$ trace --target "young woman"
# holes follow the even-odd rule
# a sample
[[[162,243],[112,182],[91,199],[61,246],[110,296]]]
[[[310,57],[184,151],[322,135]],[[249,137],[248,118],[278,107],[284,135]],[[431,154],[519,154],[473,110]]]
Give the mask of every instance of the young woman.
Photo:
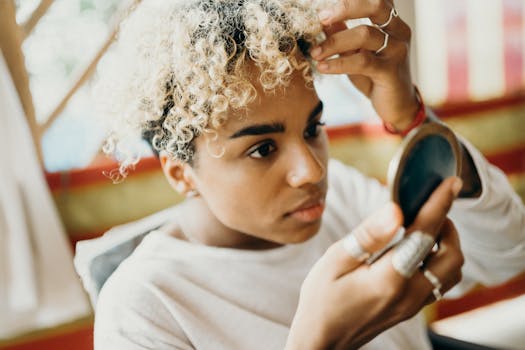
[[[525,269],[524,208],[500,171],[488,164],[474,147],[464,142],[464,177],[446,179],[427,201],[413,224],[407,228],[407,236],[416,239],[415,250],[402,245],[367,265],[365,257],[384,248],[394,237],[403,220],[398,206],[388,202],[387,191],[377,182],[328,157],[326,133],[321,120],[323,106],[311,84],[318,74],[345,74],[369,98],[388,129],[403,133],[424,121],[425,111],[410,78],[408,59],[410,31],[388,0],[341,0],[324,3],[302,0],[169,0],[143,2],[123,25],[113,56],[100,67],[101,77],[99,88],[113,132],[106,148],[120,159],[122,175],[137,159],[126,145],[130,136],[144,135],[159,156],[166,177],[172,188],[187,197],[163,226],[149,234],[131,256],[112,275],[101,292],[96,308],[95,345],[97,349],[316,349],[334,348],[399,349],[422,349],[430,347],[419,311],[458,283],[459,293],[476,281],[496,284]],[[346,29],[344,20],[367,17],[375,24]],[[440,242],[438,250],[430,253],[424,239]],[[463,184],[462,196],[474,197],[455,200]]]

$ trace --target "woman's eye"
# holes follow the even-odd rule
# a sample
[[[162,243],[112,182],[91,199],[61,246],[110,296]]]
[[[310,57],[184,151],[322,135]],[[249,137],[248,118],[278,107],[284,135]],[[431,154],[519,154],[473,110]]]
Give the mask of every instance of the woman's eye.
[[[276,145],[272,142],[266,142],[262,144],[261,144],[251,151],[249,152],[249,156],[252,158],[263,158],[268,156],[276,150]]]
[[[320,121],[318,121],[311,124],[305,129],[304,134],[304,138],[307,139],[313,138],[317,137],[320,133],[325,123]]]

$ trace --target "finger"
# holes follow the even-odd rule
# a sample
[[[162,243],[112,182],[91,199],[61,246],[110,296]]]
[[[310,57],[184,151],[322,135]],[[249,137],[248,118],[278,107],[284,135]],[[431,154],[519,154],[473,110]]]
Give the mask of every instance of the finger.
[[[385,23],[388,19],[393,5],[387,0],[338,0],[336,4],[330,7],[323,9],[319,12],[319,18],[322,24],[327,25],[331,24],[335,22],[339,22],[350,19],[364,18],[368,17],[375,23]]]
[[[417,215],[413,224],[409,228],[407,232],[418,230],[422,231],[436,237],[445,218],[454,200],[457,196],[462,186],[462,180],[456,177],[451,177],[444,180],[431,195],[427,202],[422,207]]]
[[[380,306],[391,311],[385,314],[383,320],[389,324],[396,324],[416,314],[425,305],[435,297],[433,292],[434,286],[421,271],[417,273],[411,278],[407,279],[398,274],[391,264],[391,257],[393,253],[389,252],[372,265],[365,265],[366,270],[361,268],[352,274],[342,277],[337,283],[344,284],[352,282],[351,278],[358,273],[368,276],[374,276],[376,280],[380,280],[381,284],[379,288],[369,290],[370,293],[379,293],[381,297]],[[459,281],[461,277],[461,268],[463,260],[459,244],[459,238],[453,224],[447,219],[443,226],[442,245],[439,251],[429,259],[426,268],[432,271],[442,286],[438,293],[444,293]]]
[[[347,27],[345,23],[343,22],[336,22],[329,25],[323,26],[323,30],[325,34],[327,37],[333,34],[347,29]]]
[[[448,178],[434,191],[416,218],[416,222],[409,229],[408,233],[396,246],[391,260],[393,268],[406,278],[411,278],[418,268],[422,261],[426,259],[439,236],[441,226],[445,219],[452,202],[461,188],[461,183],[459,179],[453,178]]]
[[[399,314],[406,314],[410,309],[414,314],[423,306],[430,302],[433,302],[435,298],[432,291],[434,287],[419,269],[411,278],[404,277],[392,266],[392,257],[395,251],[390,251],[372,264],[368,266],[370,275],[380,275],[384,283],[381,291],[384,295],[386,300],[399,309]],[[460,248],[458,235],[452,223],[447,219],[444,223],[441,236],[440,248],[437,253],[430,255],[425,261],[424,267],[430,270],[439,280],[442,286],[439,292],[443,294],[455,285],[461,279],[461,267],[463,263],[463,256]]]
[[[374,52],[381,48],[385,41],[385,33],[374,27],[363,25],[341,31],[340,31],[328,36],[326,40],[311,51],[311,56],[316,60],[322,60],[337,54],[348,52],[353,52],[362,49],[368,50]],[[385,53],[387,49],[382,52]]]
[[[319,16],[322,23],[327,29],[336,23],[342,23],[348,19],[364,18],[369,17],[373,24],[380,25],[388,22],[393,5],[387,1],[376,1],[372,4],[371,1],[347,0],[349,1],[340,1],[332,8],[327,8],[320,11]],[[399,16],[395,16],[391,20],[389,24],[383,29],[396,38],[405,41],[410,41],[411,37],[411,29]]]
[[[443,295],[461,280],[461,269],[464,262],[464,258],[461,249],[458,235],[454,225],[449,219],[446,219],[440,234],[441,240],[439,246],[439,250],[435,253],[430,255],[425,261],[420,272],[416,273],[409,283],[409,288],[415,291],[420,290],[424,294],[415,300],[423,299],[425,304],[436,301],[433,289],[437,287],[424,274],[425,269],[430,271],[440,285],[439,290],[439,294]]]
[[[400,227],[402,222],[402,214],[400,209],[395,203],[389,203],[382,208],[377,212],[369,217],[364,221],[346,237],[332,245],[324,256],[326,264],[333,266],[332,273],[332,277],[336,279],[345,274],[353,270],[358,266],[362,264],[363,260],[356,256],[353,250],[349,249],[348,242],[355,239],[354,244],[357,244],[360,250],[365,253],[371,254],[379,251],[385,247],[393,238]]]
[[[387,27],[381,28],[391,35],[391,36],[406,42],[410,42],[412,33],[410,26],[403,21],[400,17],[396,17],[391,20]]]
[[[386,31],[397,38],[405,41],[409,42],[411,37],[411,32],[410,27],[399,17],[399,13],[393,6],[390,11],[388,19],[384,22],[374,22],[373,18],[371,18],[373,25]]]
[[[321,61],[317,65],[317,70],[323,74],[336,74],[359,75],[363,75],[372,78],[378,78],[382,75],[387,75],[388,73],[387,64],[380,57],[369,51],[365,50],[355,53],[348,54],[343,54],[336,58],[333,58]]]
[[[391,262],[393,267],[399,274],[408,279],[412,277],[420,265],[427,257],[435,244],[439,234],[441,226],[451,205],[453,200],[457,195],[461,187],[461,182],[455,178],[449,178],[442,183],[432,194],[416,218],[417,222],[409,228],[408,234],[397,244],[393,253]]]

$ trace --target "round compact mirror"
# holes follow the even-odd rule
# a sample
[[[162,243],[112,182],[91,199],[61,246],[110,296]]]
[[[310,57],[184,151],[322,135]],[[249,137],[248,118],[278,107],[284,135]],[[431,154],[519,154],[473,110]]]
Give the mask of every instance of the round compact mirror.
[[[423,125],[409,133],[405,138],[389,165],[387,178],[393,201],[401,207],[404,217],[404,227],[408,227],[414,220],[419,210],[433,192],[445,178],[452,176],[459,176],[461,168],[460,145],[453,132],[442,124],[432,122]]]

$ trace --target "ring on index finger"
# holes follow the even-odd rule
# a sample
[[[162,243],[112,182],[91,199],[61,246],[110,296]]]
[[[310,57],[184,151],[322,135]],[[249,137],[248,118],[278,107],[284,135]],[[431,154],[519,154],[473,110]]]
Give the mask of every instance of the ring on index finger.
[[[392,264],[395,270],[405,277],[410,278],[424,259],[425,259],[436,242],[432,236],[421,231],[415,231],[400,241],[396,247],[392,257]]]
[[[387,27],[395,17],[399,17],[399,15],[395,7],[392,7],[391,11],[390,12],[388,20],[385,23],[381,24],[375,24],[374,22],[374,25],[380,29],[383,29]]]
[[[356,230],[360,230],[358,229],[354,230],[343,239],[343,247],[350,256],[356,260],[361,263],[365,261],[370,258],[371,254],[364,250],[362,246],[356,238]]]

